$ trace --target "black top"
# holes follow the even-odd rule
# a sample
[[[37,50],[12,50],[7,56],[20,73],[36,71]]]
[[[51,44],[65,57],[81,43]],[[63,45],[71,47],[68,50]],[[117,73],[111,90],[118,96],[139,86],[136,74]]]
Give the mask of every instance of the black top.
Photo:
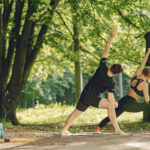
[[[108,76],[107,74],[108,70],[107,62],[107,58],[103,58],[100,60],[100,64],[98,68],[91,79],[89,81],[85,87],[83,91],[83,92],[87,93],[91,95],[99,96],[99,94],[103,93],[105,90],[109,90],[107,91],[113,93],[115,92],[115,82],[113,78]]]
[[[134,76],[131,80],[131,88],[134,90],[136,94],[140,96],[144,96],[143,93],[143,91],[138,90],[137,87],[140,83],[144,81],[143,79],[138,79],[137,76]],[[135,86],[132,86],[132,82],[133,80],[137,80],[137,82]]]

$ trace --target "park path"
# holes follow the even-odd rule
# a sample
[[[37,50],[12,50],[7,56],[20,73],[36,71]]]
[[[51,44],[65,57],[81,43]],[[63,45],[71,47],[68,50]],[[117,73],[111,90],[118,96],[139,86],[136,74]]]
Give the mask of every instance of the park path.
[[[150,150],[150,133],[148,132],[144,132],[146,133],[135,133],[131,136],[110,135],[106,135],[88,136],[72,136],[62,137],[58,135],[53,135],[45,136],[46,134],[45,135],[39,134],[41,136],[36,136],[37,141],[33,143],[0,143],[0,150]]]

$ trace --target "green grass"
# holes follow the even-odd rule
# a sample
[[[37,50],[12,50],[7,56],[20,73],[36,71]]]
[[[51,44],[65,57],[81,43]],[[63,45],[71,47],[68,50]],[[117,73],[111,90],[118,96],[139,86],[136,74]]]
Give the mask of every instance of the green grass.
[[[17,112],[17,117],[19,121],[23,126],[35,128],[40,129],[47,129],[56,131],[60,131],[65,121],[68,116],[75,108],[74,106],[70,106],[57,104],[46,105],[38,104],[35,108],[25,109],[18,109]],[[103,118],[107,116],[107,111],[102,109],[95,109],[97,108],[90,107],[87,111],[82,114],[73,124],[73,125],[70,129],[70,131],[75,132],[83,131],[87,131],[95,128],[96,126]],[[142,122],[143,113],[142,112],[138,113],[130,113],[124,112],[118,119],[119,124],[121,128],[122,129],[126,131],[138,131],[149,130],[150,126],[150,123]],[[106,130],[111,130],[113,129],[111,124],[110,123],[103,129]]]
[[[4,128],[13,128],[13,127],[12,123],[3,119],[0,119],[0,123],[2,123]]]

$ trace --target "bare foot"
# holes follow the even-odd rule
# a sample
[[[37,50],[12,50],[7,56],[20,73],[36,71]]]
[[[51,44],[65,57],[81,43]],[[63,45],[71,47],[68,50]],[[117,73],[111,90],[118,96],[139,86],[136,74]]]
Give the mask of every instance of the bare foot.
[[[122,135],[126,136],[129,135],[129,134],[122,131],[123,130],[117,130],[119,131],[115,131],[114,134],[117,135]]]
[[[100,130],[102,128],[98,127],[97,127],[93,133],[96,134],[100,134],[101,133]]]
[[[68,131],[64,132],[61,132],[60,135],[63,136],[68,136],[72,135],[72,133]]]

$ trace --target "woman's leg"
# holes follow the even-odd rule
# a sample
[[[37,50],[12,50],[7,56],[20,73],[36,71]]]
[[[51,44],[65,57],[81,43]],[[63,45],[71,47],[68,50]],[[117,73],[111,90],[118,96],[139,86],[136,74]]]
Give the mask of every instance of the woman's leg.
[[[107,109],[108,115],[112,124],[114,128],[116,133],[120,134],[124,134],[123,133],[119,127],[118,123],[117,122],[115,110],[114,104],[111,102],[105,99],[102,99],[99,104],[99,108],[102,108]]]
[[[120,116],[125,110],[124,105],[126,102],[127,97],[126,96],[122,98],[121,98],[118,103],[118,108],[115,109],[116,115],[116,117]],[[106,124],[110,122],[110,121],[109,117],[107,117],[103,119],[99,124],[95,131],[95,133],[98,133],[100,129],[102,129]]]
[[[119,117],[124,111],[129,112],[140,112],[144,110],[144,109],[148,109],[150,108],[150,104],[142,103],[135,102],[137,101],[133,99],[130,99],[130,97],[126,96],[124,97],[119,101],[118,108],[115,109],[116,113],[116,117]],[[95,132],[95,133],[99,131],[99,129],[103,128],[109,121],[110,123],[110,121],[109,117],[106,117],[106,118],[102,120],[98,126],[98,127]]]
[[[125,111],[128,112],[140,112],[147,108],[148,105],[145,103],[139,103],[135,100],[130,100],[129,102],[128,100],[128,105],[125,105]]]
[[[110,122],[110,121],[109,117],[107,117],[103,119],[98,126],[100,127],[101,130],[104,126],[108,125],[106,124]],[[121,107],[117,106],[119,107],[115,109],[116,115],[116,117],[118,117],[124,112],[123,107]]]

